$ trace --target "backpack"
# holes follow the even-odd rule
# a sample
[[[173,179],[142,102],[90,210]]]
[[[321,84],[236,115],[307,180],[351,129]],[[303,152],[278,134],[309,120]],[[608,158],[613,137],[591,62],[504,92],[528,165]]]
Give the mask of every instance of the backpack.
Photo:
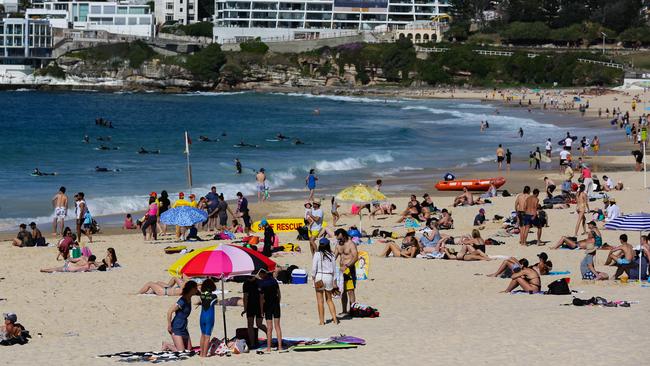
[[[563,278],[554,281],[548,285],[548,290],[544,294],[553,295],[568,295],[572,293],[569,287],[570,278]]]
[[[371,306],[355,303],[350,306],[350,313],[349,313],[351,317],[365,317],[374,318],[379,317],[379,311]]]

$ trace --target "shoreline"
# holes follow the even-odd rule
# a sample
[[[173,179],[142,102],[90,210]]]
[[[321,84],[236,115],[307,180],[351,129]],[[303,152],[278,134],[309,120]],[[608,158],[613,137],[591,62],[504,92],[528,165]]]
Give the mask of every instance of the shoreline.
[[[504,172],[495,171],[492,161],[483,161],[465,166],[423,167],[421,171],[410,173],[418,177],[406,177],[406,172],[402,172],[401,176],[393,176],[381,177],[365,174],[358,177],[358,181],[372,185],[375,179],[382,178],[384,182],[399,186],[399,190],[408,189],[426,191],[433,196],[446,196],[444,192],[437,192],[433,186],[438,179],[437,174],[441,176],[447,171],[453,171],[460,178],[472,179],[503,175]],[[533,103],[529,108],[543,111],[546,115],[542,120],[546,123],[551,123],[559,128],[568,127],[587,127],[597,129],[597,131],[607,131],[607,126],[603,126],[602,119],[590,116],[581,117],[578,112],[553,109],[544,110],[540,104]],[[431,95],[422,95],[417,99],[469,100],[495,104],[495,109],[503,108],[510,109],[525,108],[518,105],[495,99],[479,99],[480,95],[489,92],[483,89],[460,89],[452,91],[441,91],[437,89],[426,89],[435,93]],[[360,93],[354,89],[345,89],[347,96],[380,96],[405,99],[404,95],[412,95],[414,91],[400,88],[392,88],[391,93],[385,93],[386,90],[367,90],[371,93]],[[130,213],[138,217],[140,211],[134,212],[124,212],[107,215],[98,216],[101,226],[109,231],[120,227],[125,213]],[[604,147],[601,153],[616,156],[623,155],[623,151],[628,150],[629,146],[625,147],[624,142],[603,141]],[[329,96],[343,94],[314,94],[314,90],[307,91],[306,88],[273,88],[262,91],[256,90],[251,93],[291,93],[296,90],[300,90],[302,94],[307,94]],[[300,199],[301,194],[292,190],[284,191],[280,188],[276,194],[282,197],[279,201],[295,201]],[[513,165],[519,172],[529,172],[525,167],[528,158],[514,157]],[[609,171],[618,170],[625,166],[620,164],[601,163],[599,168]],[[7,235],[12,235],[14,231],[0,231],[0,240],[4,240]],[[553,167],[552,163],[542,164],[542,169]],[[416,94],[421,94],[422,90],[415,90]],[[553,173],[554,169],[542,171]],[[335,192],[325,192],[330,195]],[[381,91],[385,94],[377,94]]]

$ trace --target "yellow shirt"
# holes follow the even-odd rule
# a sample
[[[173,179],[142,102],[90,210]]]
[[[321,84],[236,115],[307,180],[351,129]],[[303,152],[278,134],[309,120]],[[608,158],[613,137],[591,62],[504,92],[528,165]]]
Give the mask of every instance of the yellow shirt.
[[[192,206],[190,202],[184,199],[177,199],[172,206],[172,208],[174,208],[182,206]]]
[[[198,207],[198,201],[190,201],[188,204],[188,206],[196,208]]]

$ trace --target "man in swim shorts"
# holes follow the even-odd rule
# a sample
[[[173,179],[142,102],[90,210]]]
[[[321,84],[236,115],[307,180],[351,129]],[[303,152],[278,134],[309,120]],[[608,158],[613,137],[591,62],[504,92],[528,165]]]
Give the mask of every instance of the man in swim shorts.
[[[52,205],[54,209],[53,222],[53,235],[55,236],[62,235],[65,224],[65,218],[67,214],[68,206],[68,198],[66,194],[65,195],[66,189],[63,185],[52,199]]]
[[[499,170],[501,170],[505,156],[505,152],[501,144],[499,144],[497,149],[496,152],[498,167]]]
[[[257,192],[258,202],[266,200],[265,189],[266,191],[266,180],[265,169],[261,168],[259,172],[256,174]]]
[[[635,254],[634,248],[627,242],[628,238],[626,234],[621,234],[619,237],[620,245],[611,249],[606,260],[605,265],[610,265],[618,267],[613,279],[618,279],[625,272],[629,277],[629,270],[632,266],[634,260]]]
[[[515,206],[514,208],[517,214],[518,225],[520,232],[520,238],[519,242],[521,245],[525,245],[524,231],[523,228],[525,225],[524,218],[526,206],[526,201],[530,193],[530,186],[525,186],[522,193],[518,194],[515,200]]]
[[[356,273],[355,266],[358,259],[358,253],[356,245],[352,241],[347,232],[343,229],[338,229],[335,233],[338,243],[334,251],[335,253],[335,258],[340,258],[340,267],[343,272],[344,278],[344,287],[341,298],[342,302],[342,314],[348,314],[348,299],[350,304],[350,305],[356,302],[355,290],[356,286]]]

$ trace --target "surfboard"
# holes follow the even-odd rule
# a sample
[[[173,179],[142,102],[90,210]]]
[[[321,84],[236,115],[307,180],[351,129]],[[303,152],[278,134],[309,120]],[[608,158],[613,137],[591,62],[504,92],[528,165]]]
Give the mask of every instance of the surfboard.
[[[304,222],[303,218],[280,218],[278,219],[268,219],[267,222],[273,229],[275,233],[284,232],[295,232],[299,227],[304,226]],[[252,230],[260,233],[265,230],[261,227],[261,220],[253,223]],[[323,227],[327,227],[327,222],[323,221]]]
[[[369,256],[366,251],[358,251],[358,259],[355,265],[356,270],[357,280],[367,280],[369,277],[369,269],[370,265]]]
[[[328,343],[326,344],[303,345],[291,347],[291,350],[296,351],[317,351],[321,350],[342,349],[346,349],[357,348],[357,345],[348,344],[332,343]]]
[[[563,146],[564,146],[566,138],[566,137],[558,141],[558,145]],[[576,136],[570,136],[574,143],[575,142],[578,140],[578,137]]]
[[[266,139],[267,142],[279,142],[282,140],[276,139]]]
[[[548,156],[544,155],[541,156],[541,161],[545,163],[550,163],[552,160]]]

